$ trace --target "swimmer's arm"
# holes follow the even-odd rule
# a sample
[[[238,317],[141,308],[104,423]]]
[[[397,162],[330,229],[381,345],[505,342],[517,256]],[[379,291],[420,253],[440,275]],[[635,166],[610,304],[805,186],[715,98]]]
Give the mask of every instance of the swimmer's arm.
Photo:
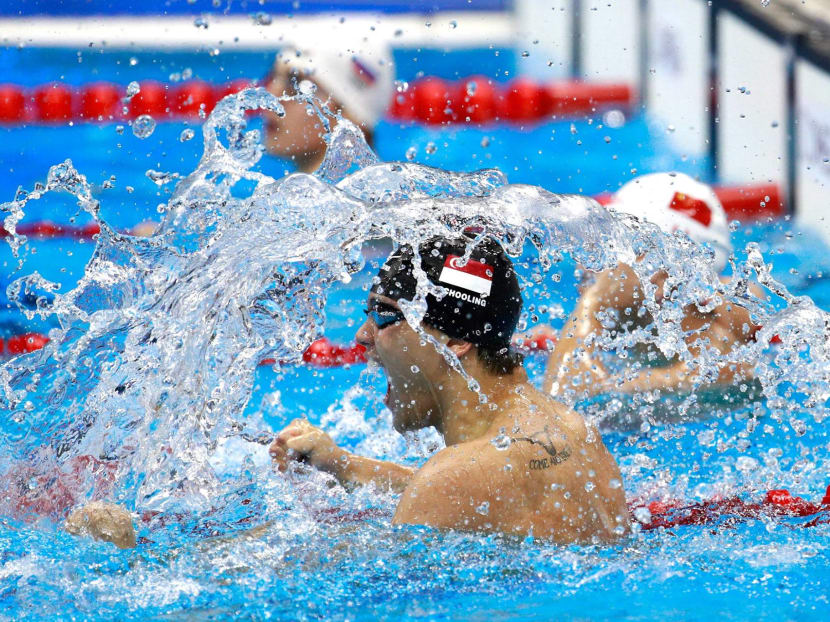
[[[704,386],[735,384],[753,377],[753,369],[751,365],[730,363],[719,370],[717,378],[713,381],[700,382],[700,375],[685,363],[678,362],[667,366],[650,368],[626,375],[612,386],[608,386],[608,390],[626,393],[635,393],[658,390],[665,391],[692,391],[697,389],[700,384]]]
[[[598,317],[599,312],[609,309],[635,308],[636,302],[634,295],[638,278],[629,267],[621,265],[618,269],[599,273],[589,287],[584,290],[574,310],[559,335],[556,345],[547,362],[543,388],[545,392],[560,396],[571,384],[571,380],[578,375],[583,377],[579,385],[591,395],[601,392],[608,378],[607,370],[596,355],[596,347],[590,343],[589,337],[601,334],[603,327]]]
[[[332,475],[346,488],[373,483],[381,489],[403,492],[416,470],[393,463],[355,455],[337,446],[328,434],[303,419],[297,419],[279,433],[270,447],[269,452],[280,470],[285,472],[290,462],[303,462]]]
[[[341,484],[347,487],[351,486],[373,484],[379,488],[397,493],[403,492],[411,481],[416,469],[390,462],[364,457],[349,453],[343,462],[343,467],[337,477]]]

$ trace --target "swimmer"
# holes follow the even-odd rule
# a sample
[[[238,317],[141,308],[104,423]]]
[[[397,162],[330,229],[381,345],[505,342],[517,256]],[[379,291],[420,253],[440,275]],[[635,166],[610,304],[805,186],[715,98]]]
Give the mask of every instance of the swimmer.
[[[431,457],[420,470],[355,455],[342,449],[322,430],[297,419],[279,433],[269,450],[281,472],[293,462],[304,462],[333,475],[345,487],[370,484],[402,494],[394,516],[393,524],[412,524],[472,531],[527,535],[563,543],[613,541],[628,531],[629,518],[620,472],[596,429],[568,407],[535,389],[529,382],[519,354],[509,348],[522,308],[521,290],[511,262],[494,240],[486,238],[475,247],[466,265],[459,262],[470,239],[433,238],[420,247],[421,265],[431,282],[447,289],[447,295],[440,301],[429,294],[421,335],[407,323],[397,301],[414,299],[416,292],[412,248],[403,247],[388,258],[376,279],[367,302],[367,318],[356,334],[357,341],[366,347],[366,356],[384,369],[389,384],[385,402],[392,413],[394,427],[400,432],[434,426],[448,446]],[[438,346],[453,353],[486,396],[486,404],[438,350]]]
[[[588,338],[606,331],[599,317],[618,317],[618,331],[648,327],[653,321],[642,303],[644,292],[631,266],[620,264],[613,269],[598,273],[583,290],[573,312],[563,328],[547,363],[544,390],[556,396],[564,396],[574,377],[581,376],[579,392],[587,397],[608,392],[636,393],[646,391],[691,391],[695,388],[696,374],[682,361],[674,360],[619,377],[609,373],[599,356],[599,348]],[[712,188],[681,173],[661,173],[641,176],[625,184],[613,197],[608,207],[652,222],[668,233],[679,230],[685,231],[693,240],[710,245],[715,253],[715,268],[719,273],[725,268],[731,249],[725,212]],[[699,353],[698,339],[723,353],[752,340],[759,327],[753,323],[747,310],[732,303],[723,303],[705,313],[694,304],[685,309],[680,328],[688,334],[687,341],[693,354]],[[732,384],[751,377],[752,366],[735,364],[722,368],[714,384]],[[661,302],[667,273],[659,272],[650,279],[657,287],[657,303]]]
[[[394,92],[394,73],[391,55],[385,46],[373,46],[363,42],[352,49],[328,48],[323,45],[312,48],[287,47],[279,53],[265,82],[266,88],[276,96],[293,95],[305,80],[316,86],[315,94],[323,102],[328,102],[329,111],[340,113],[361,128],[368,143],[372,145],[375,125],[383,117]],[[318,117],[307,112],[307,104],[300,102],[284,101],[285,116],[281,118],[272,113],[265,114],[265,144],[269,154],[291,160],[300,172],[313,173],[322,162],[325,154],[324,129]]]

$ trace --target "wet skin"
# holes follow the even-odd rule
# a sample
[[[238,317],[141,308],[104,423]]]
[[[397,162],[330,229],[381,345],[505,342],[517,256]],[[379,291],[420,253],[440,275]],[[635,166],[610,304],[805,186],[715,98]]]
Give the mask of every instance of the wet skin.
[[[623,377],[613,377],[601,362],[599,347],[591,342],[605,330],[598,317],[610,311],[620,320],[612,330],[623,331],[647,327],[654,321],[643,305],[644,292],[634,271],[628,265],[620,264],[617,268],[599,273],[583,290],[575,308],[562,330],[555,347],[548,360],[543,389],[557,397],[569,390],[586,397],[607,392],[633,393],[653,390],[676,391],[692,391],[700,380],[694,370],[681,361],[671,361],[666,365],[630,373]],[[693,355],[697,356],[702,347],[713,348],[722,354],[727,354],[735,347],[752,341],[759,327],[753,323],[747,310],[735,304],[723,303],[708,312],[701,312],[695,304],[687,307],[679,327],[687,335],[685,339]],[[727,385],[741,382],[752,377],[752,365],[733,363],[721,368],[718,376],[706,383]],[[658,287],[658,304],[666,275],[658,273],[652,280]],[[576,389],[570,381],[578,374],[580,381]]]
[[[422,468],[416,469],[353,455],[338,447],[325,432],[299,419],[280,432],[269,450],[278,467],[284,471],[292,460],[302,460],[335,476],[343,485],[352,486],[371,483],[403,493],[394,517],[394,523],[535,536],[560,542],[613,541],[628,530],[628,514],[619,470],[595,429],[574,412],[531,386],[521,365],[506,375],[494,375],[481,365],[474,346],[425,326],[423,331],[457,355],[466,371],[478,381],[488,403],[481,403],[478,396],[427,340],[402,321],[381,329],[369,318],[357,331],[357,340],[367,348],[367,357],[385,370],[389,387],[385,402],[391,411],[395,428],[400,432],[433,426],[442,434],[448,447],[432,456]],[[373,299],[395,306],[395,301],[372,294]]]

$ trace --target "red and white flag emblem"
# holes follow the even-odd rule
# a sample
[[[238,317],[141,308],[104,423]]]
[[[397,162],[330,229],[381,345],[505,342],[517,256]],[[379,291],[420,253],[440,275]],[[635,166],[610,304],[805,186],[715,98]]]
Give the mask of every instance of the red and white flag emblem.
[[[482,262],[471,259],[461,266],[461,256],[449,255],[446,259],[439,278],[439,282],[446,283],[475,293],[481,296],[486,296],[490,294],[492,284],[493,272],[492,267]]]

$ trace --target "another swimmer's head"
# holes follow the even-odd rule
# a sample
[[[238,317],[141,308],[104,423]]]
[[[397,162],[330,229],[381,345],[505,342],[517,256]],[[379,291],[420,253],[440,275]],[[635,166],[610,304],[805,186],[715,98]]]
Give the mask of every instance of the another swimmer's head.
[[[463,258],[468,246],[474,242],[469,238],[450,239],[435,237],[422,244],[419,249],[421,268],[432,283],[446,289],[447,293],[440,301],[430,294],[426,296],[427,309],[422,326],[423,330],[453,351],[468,372],[500,376],[509,375],[522,366],[522,356],[511,348],[511,339],[516,328],[522,307],[521,291],[513,265],[496,241],[486,238],[476,244],[465,264]],[[412,247],[403,246],[389,257],[375,279],[369,296],[366,321],[357,332],[357,341],[367,347],[367,356],[381,365],[386,372],[389,383],[387,404],[393,412],[395,428],[400,431],[434,425],[432,418],[438,414],[436,392],[442,391],[456,373],[434,345],[425,341],[403,318],[398,301],[415,299],[417,287],[413,264],[414,254]]]
[[[265,82],[266,89],[277,95],[292,95],[304,79],[316,85],[316,95],[324,102],[328,100],[331,111],[340,110],[343,116],[361,127],[371,145],[374,127],[382,117],[390,102],[394,91],[394,70],[391,55],[386,46],[362,42],[354,46],[336,46],[318,45],[302,48],[290,46],[280,51]],[[305,104],[297,102],[284,102],[286,115],[281,119],[272,114],[266,115],[266,146],[273,155],[293,159],[302,170],[313,170],[322,158],[325,148],[322,125],[316,115],[308,115]]]
[[[709,245],[715,252],[714,268],[718,272],[723,271],[727,264],[728,257],[732,251],[726,214],[717,196],[711,187],[681,173],[655,173],[641,176],[629,181],[614,194],[608,207],[654,223],[666,232],[683,231],[698,243]]]

